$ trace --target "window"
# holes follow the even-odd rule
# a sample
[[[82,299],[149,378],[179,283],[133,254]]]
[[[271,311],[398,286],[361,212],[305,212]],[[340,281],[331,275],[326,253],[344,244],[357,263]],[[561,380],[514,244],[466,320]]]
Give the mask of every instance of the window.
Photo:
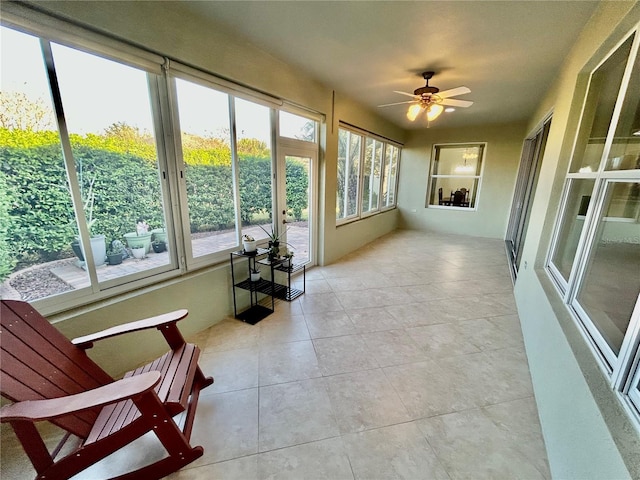
[[[399,147],[382,139],[363,132],[341,126],[339,130],[338,141],[337,183],[336,202],[336,219],[338,223],[342,223],[376,213],[385,209],[394,208],[396,204],[396,194],[400,151]]]
[[[475,209],[477,202],[481,179],[485,144],[445,144],[443,145],[434,145],[431,179],[427,206],[466,208]]]
[[[589,74],[589,80],[565,185],[561,206],[547,262],[547,270],[563,295],[563,299],[585,333],[590,337],[596,356],[611,377],[611,384],[636,411],[640,411],[640,399],[638,394],[640,326],[639,296],[640,288],[640,172],[640,58],[638,54],[640,38],[634,31]]]
[[[316,131],[316,122],[307,118],[285,111],[279,111],[279,135],[287,138],[310,142],[316,142],[317,138]]]
[[[192,270],[228,260],[228,253],[239,246],[244,233],[262,240],[275,220],[274,159],[272,142],[278,125],[289,142],[299,142],[311,154],[302,168],[287,168],[287,188],[295,186],[304,189],[289,196],[299,224],[313,215],[309,199],[317,149],[317,120],[276,110],[278,104],[266,95],[247,91],[173,61],[168,69],[163,58],[110,40],[98,45],[99,37],[73,39],[73,46],[54,40],[57,34],[46,29],[40,38],[35,20],[26,34],[5,26],[0,27],[3,79],[0,94],[0,280],[4,297],[36,302],[37,309],[49,313],[96,300],[171,278]],[[308,236],[309,226],[294,225]],[[313,259],[307,240],[305,256]]]

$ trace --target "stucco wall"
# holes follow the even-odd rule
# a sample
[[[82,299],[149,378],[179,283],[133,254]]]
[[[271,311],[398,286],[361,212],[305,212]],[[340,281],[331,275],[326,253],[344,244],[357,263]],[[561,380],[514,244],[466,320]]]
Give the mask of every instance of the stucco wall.
[[[471,127],[456,129],[430,129],[411,132],[402,154],[402,169],[400,174],[399,209],[400,216],[399,223],[402,228],[494,238],[504,238],[525,132],[525,124],[508,124]],[[487,142],[483,175],[476,210],[460,210],[426,207],[427,187],[432,158],[433,144]]]

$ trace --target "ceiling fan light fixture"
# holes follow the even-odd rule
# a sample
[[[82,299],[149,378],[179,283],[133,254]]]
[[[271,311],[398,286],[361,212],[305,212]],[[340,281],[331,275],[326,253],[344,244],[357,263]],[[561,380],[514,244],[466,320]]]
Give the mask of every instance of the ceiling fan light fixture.
[[[426,113],[428,122],[429,121],[433,121],[434,120],[443,112],[444,108],[442,105],[436,104],[432,104],[427,107]]]
[[[417,104],[415,104],[410,106],[407,112],[407,118],[411,121],[415,121],[415,120],[420,113],[421,111],[421,105]]]

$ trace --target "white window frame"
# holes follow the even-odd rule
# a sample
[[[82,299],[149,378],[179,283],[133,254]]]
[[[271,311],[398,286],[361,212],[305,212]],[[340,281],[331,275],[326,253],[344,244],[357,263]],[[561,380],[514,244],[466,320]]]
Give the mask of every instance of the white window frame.
[[[480,200],[482,185],[482,179],[484,175],[488,146],[488,142],[465,142],[461,143],[444,143],[434,144],[432,148],[432,158],[429,175],[427,182],[427,193],[425,207],[429,208],[464,211],[477,211]],[[435,173],[436,165],[435,159],[437,154],[437,150],[441,147],[451,147],[456,148],[467,147],[474,148],[482,145],[482,154],[480,159],[481,165],[479,175],[452,175],[450,174],[442,175]],[[430,200],[432,194],[433,180],[438,178],[459,178],[468,180],[473,179],[478,181],[477,186],[477,190],[475,196],[475,202],[473,206],[463,207],[446,205],[432,204]]]
[[[147,72],[156,137],[158,161],[162,176],[162,191],[167,232],[171,243],[176,250],[169,265],[124,277],[122,282],[114,280],[98,284],[95,273],[91,274],[92,286],[32,301],[35,307],[44,314],[52,314],[74,307],[91,303],[175,278],[198,269],[217,266],[228,262],[228,252],[240,247],[240,233],[236,233],[238,246],[188,262],[182,212],[185,195],[180,193],[183,187],[180,174],[182,166],[180,151],[178,130],[175,88],[171,88],[173,71],[179,73],[178,77],[193,81],[227,94],[231,102],[237,97],[271,108],[270,123],[272,138],[276,139],[276,122],[278,109],[315,119],[316,123],[314,142],[304,142],[307,149],[312,148],[318,151],[319,132],[324,119],[323,115],[313,111],[289,105],[278,98],[233,83],[197,69],[167,59],[119,40],[115,40],[22,6],[12,4],[3,9],[2,26],[26,33],[42,39],[46,42],[55,42],[126,65],[141,69]],[[277,143],[272,141],[272,163],[275,163]],[[88,240],[88,232],[84,231],[80,221],[81,238]],[[235,145],[232,145],[232,156],[236,162]],[[236,194],[235,209],[240,209]],[[230,127],[235,131],[235,122]],[[72,183],[72,190],[78,186]]]
[[[620,399],[638,428],[640,428],[640,343],[640,293],[638,296],[618,356],[609,346],[595,324],[578,301],[579,288],[585,281],[589,262],[594,251],[594,245],[600,221],[634,221],[631,219],[612,217],[599,218],[605,205],[607,188],[615,182],[640,182],[640,169],[630,170],[605,170],[622,110],[637,56],[640,55],[640,22],[623,37],[589,73],[589,80],[585,87],[580,116],[580,121],[576,127],[571,154],[560,203],[556,216],[553,233],[545,262],[545,270],[555,286],[570,314],[597,361],[598,365],[609,379],[610,385]],[[588,105],[588,97],[592,76],[633,34],[634,36],[606,136],[598,170],[594,172],[582,171],[571,172],[581,130],[581,123]],[[562,222],[567,206],[571,183],[576,180],[594,180],[594,186],[591,192],[591,199],[584,219],[584,223],[577,246],[569,278],[566,281],[552,260],[559,246]]]
[[[357,207],[355,213],[341,218],[336,218],[336,226],[342,225],[366,218],[397,208],[398,188],[402,149],[402,145],[396,142],[374,134],[340,122],[338,136],[341,129],[351,134],[356,134],[362,138],[359,156],[358,181],[358,186],[356,202]],[[382,143],[382,156],[380,182],[378,193],[378,205],[376,209],[363,212],[362,205],[362,199],[364,183],[364,174],[363,170],[367,139],[371,139]],[[398,149],[398,153],[396,163],[396,173],[393,182],[394,202],[389,205],[382,205],[382,192],[385,179],[386,163],[386,153],[389,144]],[[345,185],[345,192],[349,189]]]

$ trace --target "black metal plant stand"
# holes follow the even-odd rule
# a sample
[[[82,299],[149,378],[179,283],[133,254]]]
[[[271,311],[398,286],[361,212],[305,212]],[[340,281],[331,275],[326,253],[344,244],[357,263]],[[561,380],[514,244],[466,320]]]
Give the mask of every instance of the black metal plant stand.
[[[251,281],[250,276],[247,278],[236,283],[236,274],[234,262],[234,257],[246,258],[247,262],[248,272],[255,270],[258,259],[268,254],[268,249],[258,248],[256,252],[245,253],[243,250],[231,252],[230,257],[233,291],[234,314],[236,318],[252,325],[254,325],[273,312],[275,308],[273,270],[271,273],[271,278],[268,280],[262,278],[257,281]],[[248,291],[250,296],[250,303],[249,307],[243,310],[239,311],[237,302],[236,287]],[[260,296],[261,294],[265,296],[261,300]]]

